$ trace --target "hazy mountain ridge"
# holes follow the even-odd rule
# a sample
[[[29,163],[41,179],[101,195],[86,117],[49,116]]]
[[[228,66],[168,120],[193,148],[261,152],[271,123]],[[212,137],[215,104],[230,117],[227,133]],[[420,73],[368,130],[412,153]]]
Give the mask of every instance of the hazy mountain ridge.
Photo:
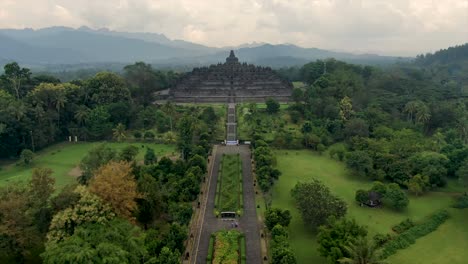
[[[0,29],[0,58],[4,60],[14,60],[24,64],[42,66],[46,65],[69,64],[118,63],[132,63],[136,61],[144,61],[158,66],[205,65],[224,61],[227,55],[226,50],[231,47],[218,48],[210,47],[181,40],[171,40],[162,34],[154,33],[144,33],[120,32],[103,29],[96,30],[86,27],[75,29],[67,27],[51,27],[37,30],[29,29]],[[274,45],[254,42],[231,48],[236,50],[236,54],[242,62],[278,67],[300,65],[316,59],[334,58],[354,63],[373,64],[389,64],[398,61],[397,57],[382,56],[365,54],[361,55],[343,52],[337,52],[314,48],[304,48],[289,44]]]

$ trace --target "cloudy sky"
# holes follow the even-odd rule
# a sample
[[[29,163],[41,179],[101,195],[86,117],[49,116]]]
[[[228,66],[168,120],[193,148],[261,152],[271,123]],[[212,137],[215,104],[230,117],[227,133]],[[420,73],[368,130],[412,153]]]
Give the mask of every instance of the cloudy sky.
[[[290,43],[302,46],[338,50],[360,52],[373,52],[392,55],[413,55],[468,42],[468,0],[0,0],[0,28],[38,28],[59,25],[78,27],[84,25],[94,28],[106,27],[113,30],[163,33],[171,39],[181,39],[213,46],[231,46],[249,42]]]

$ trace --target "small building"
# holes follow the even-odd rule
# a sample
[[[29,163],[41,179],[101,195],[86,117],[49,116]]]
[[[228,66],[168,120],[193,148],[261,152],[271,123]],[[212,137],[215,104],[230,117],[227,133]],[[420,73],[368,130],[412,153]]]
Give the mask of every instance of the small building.
[[[380,205],[381,203],[381,194],[377,192],[373,191],[369,191],[368,194],[368,200],[365,204],[370,207],[375,207]]]

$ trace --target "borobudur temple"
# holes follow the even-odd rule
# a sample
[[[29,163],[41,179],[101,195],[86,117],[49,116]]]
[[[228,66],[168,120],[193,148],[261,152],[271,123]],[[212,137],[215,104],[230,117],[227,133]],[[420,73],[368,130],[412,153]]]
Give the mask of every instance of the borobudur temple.
[[[176,102],[216,102],[220,103],[229,102],[235,103],[240,102],[262,102],[269,98],[273,98],[279,101],[289,101],[293,87],[291,83],[282,79],[269,67],[262,67],[240,62],[231,49],[230,55],[223,64],[211,65],[208,67],[194,68],[192,72],[185,74],[179,81],[170,91],[170,98]]]

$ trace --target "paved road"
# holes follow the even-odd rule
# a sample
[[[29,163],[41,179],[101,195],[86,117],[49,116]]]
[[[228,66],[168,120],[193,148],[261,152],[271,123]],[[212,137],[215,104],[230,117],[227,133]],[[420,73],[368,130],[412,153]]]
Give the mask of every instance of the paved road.
[[[199,264],[206,263],[206,257],[208,253],[209,241],[211,233],[224,229],[230,229],[230,222],[224,221],[214,216],[214,206],[217,178],[218,180],[218,169],[223,153],[230,154],[234,154],[239,153],[242,161],[243,175],[244,215],[239,220],[239,230],[245,234],[246,240],[246,253],[247,263],[252,264],[262,263],[261,256],[260,235],[259,226],[256,214],[255,193],[253,186],[253,180],[251,172],[250,150],[248,146],[218,146],[214,159],[214,168],[212,173],[207,202],[206,206],[203,206],[203,210],[205,210],[204,219],[198,245],[198,249],[194,260]]]

